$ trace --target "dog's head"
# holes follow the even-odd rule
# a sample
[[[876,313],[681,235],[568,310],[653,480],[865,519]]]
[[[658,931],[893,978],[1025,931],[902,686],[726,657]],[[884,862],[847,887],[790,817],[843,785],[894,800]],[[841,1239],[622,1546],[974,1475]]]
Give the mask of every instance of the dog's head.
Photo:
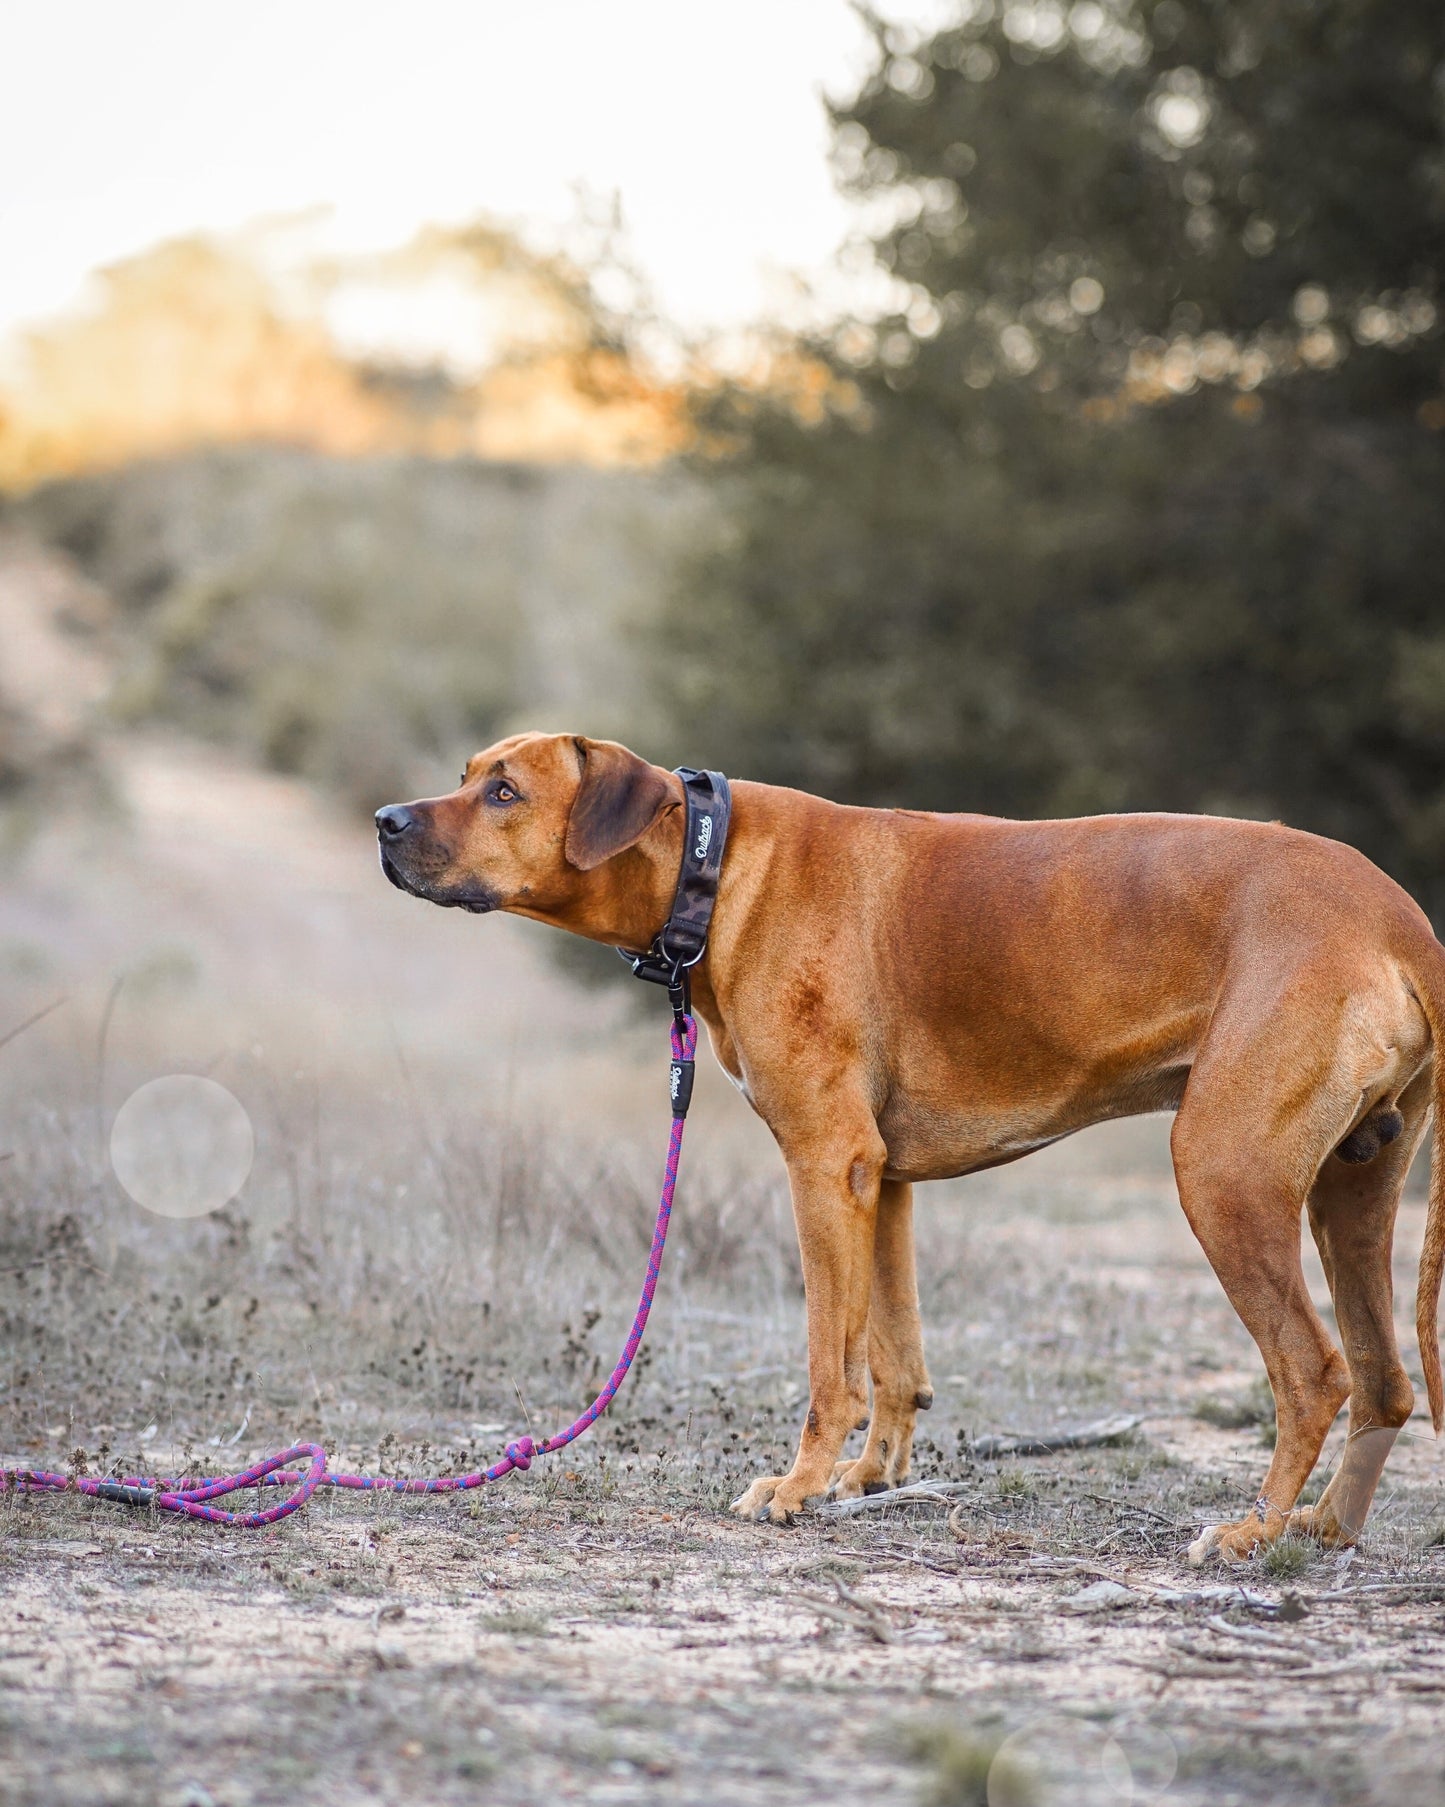
[[[529,733],[506,739],[470,759],[457,790],[446,796],[386,807],[376,813],[381,865],[391,883],[434,904],[482,913],[501,909],[558,921],[587,933],[592,923],[567,921],[592,889],[587,876],[637,844],[669,809],[682,807],[681,782],[616,743],[572,736]]]

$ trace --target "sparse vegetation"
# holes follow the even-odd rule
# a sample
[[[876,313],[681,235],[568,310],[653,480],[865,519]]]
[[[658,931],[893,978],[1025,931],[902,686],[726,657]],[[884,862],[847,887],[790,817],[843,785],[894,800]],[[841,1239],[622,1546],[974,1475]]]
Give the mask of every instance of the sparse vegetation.
[[[11,1495],[0,1501],[0,1570],[21,1614],[43,1617],[70,1679],[49,1681],[24,1630],[0,1661],[23,1762],[9,1777],[14,1800],[39,1803],[69,1774],[169,1800],[193,1761],[159,1704],[126,1727],[98,1705],[94,1667],[112,1637],[150,1704],[179,1698],[209,1744],[254,1736],[183,1654],[205,1646],[270,1689],[269,1738],[230,1793],[204,1778],[218,1806],[260,1801],[326,1770],[342,1800],[424,1778],[435,1799],[463,1801],[480,1780],[505,1802],[589,1788],[656,1803],[766,1790],[768,1800],[897,1798],[902,1782],[925,1807],[1032,1802],[1035,1770],[994,1754],[1053,1703],[1087,1704],[1099,1748],[1120,1713],[1119,1662],[1172,1678],[1142,1744],[1187,1758],[1164,1799],[1204,1804],[1248,1772],[1247,1752],[1200,1741],[1195,1715],[1238,1697],[1306,1754],[1270,1784],[1279,1803],[1356,1802],[1329,1779],[1331,1740],[1279,1639],[1353,1652],[1353,1674],[1391,1725],[1425,1727],[1433,1703],[1390,1653],[1445,1600],[1436,1562],[1439,1490],[1430,1462],[1403,1443],[1390,1501],[1347,1573],[1402,1592],[1319,1605],[1344,1572],[1311,1545],[1289,1537],[1231,1580],[1300,1594],[1305,1630],[1257,1611],[1151,1604],[1147,1588],[1218,1584],[1181,1564],[1198,1522],[1246,1509],[1262,1458],[1221,1452],[1193,1407],[1195,1338],[1244,1360],[1242,1333],[1205,1273],[1163,1258],[1121,1344],[1098,1238],[1118,1233],[1103,1212],[1042,1238],[1029,1188],[987,1179],[964,1208],[941,1187],[921,1204],[919,1229],[939,1403],[919,1444],[919,1470],[962,1489],[946,1499],[776,1530],[730,1522],[722,1510],[749,1474],[787,1462],[802,1399],[802,1312],[785,1208],[757,1208],[769,1181],[720,1166],[715,1153],[689,1168],[653,1332],[613,1415],[560,1459],[462,1501],[331,1495],[265,1538],[131,1516],[97,1504]],[[482,1466],[515,1430],[568,1417],[609,1362],[630,1309],[649,1207],[627,1158],[560,1145],[522,1172],[505,1123],[434,1121],[424,1147],[383,1127],[360,1099],[339,1138],[349,1162],[293,1176],[186,1230],[142,1221],[95,1178],[88,1113],[11,1109],[0,1182],[0,1441],[38,1461],[103,1469],[227,1467],[296,1433],[322,1437],[341,1465],[415,1474]],[[966,1399],[974,1427],[1053,1423],[1077,1408],[1066,1381],[1069,1361],[1108,1367],[1114,1399],[1148,1415],[1134,1443],[1003,1464],[971,1463],[951,1399]],[[1176,1247],[1177,1206],[1166,1184],[1129,1194],[1129,1258]],[[898,1730],[885,1753],[870,1728],[910,1692],[970,1705]],[[1130,1590],[1104,1614],[1065,1604],[1105,1573]],[[1028,1351],[1042,1338],[1061,1356],[1059,1392],[1039,1396]],[[408,1219],[396,1218],[393,1173],[428,1174]],[[1251,1428],[1260,1400],[1255,1389],[1220,1413],[1230,1429]],[[165,1651],[133,1636],[152,1614],[168,1626]],[[95,1551],[67,1582],[49,1552]],[[805,1603],[837,1598],[836,1621]]]
[[[999,1500],[1006,1502],[1021,1502],[1037,1497],[1039,1490],[1038,1478],[1029,1471],[1018,1467],[1009,1467],[1001,1470],[996,1477],[995,1486]]]
[[[366,813],[394,797],[445,787],[462,757],[512,728],[571,717],[579,728],[647,743],[654,733],[650,700],[638,679],[634,640],[655,614],[671,548],[689,532],[702,501],[696,485],[670,474],[395,457],[347,461],[262,444],[205,452],[54,483],[0,506],[0,522],[66,554],[115,601],[111,649],[117,672],[106,710],[112,724],[178,727],[238,749],[268,768],[317,780]]]
[[[920,1797],[923,1807],[991,1807],[990,1784],[1009,1807],[1033,1807],[1028,1795],[1020,1791],[1024,1780],[994,1769],[999,1737],[971,1732],[948,1724],[933,1724],[912,1729],[903,1744],[913,1761],[923,1766],[925,1777]],[[1011,1786],[1016,1779],[1020,1788]]]
[[[1258,1428],[1263,1442],[1268,1446],[1273,1446],[1275,1427],[1275,1406],[1272,1392],[1266,1377],[1260,1376],[1244,1389],[1229,1395],[1213,1395],[1200,1399],[1194,1409],[1194,1414],[1200,1421],[1220,1429],[1233,1430]]]
[[[1307,1574],[1320,1557],[1320,1547],[1308,1539],[1287,1534],[1268,1547],[1260,1559],[1260,1566],[1269,1578],[1278,1583],[1292,1582]]]

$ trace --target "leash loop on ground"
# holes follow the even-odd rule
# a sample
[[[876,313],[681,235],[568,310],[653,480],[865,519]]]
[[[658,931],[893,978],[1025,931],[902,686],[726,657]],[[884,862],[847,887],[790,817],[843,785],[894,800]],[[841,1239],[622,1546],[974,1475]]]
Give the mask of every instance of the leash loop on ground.
[[[673,1117],[660,1199],[644,1283],[634,1320],[621,1355],[600,1395],[570,1426],[538,1443],[528,1434],[509,1442],[501,1459],[486,1470],[457,1477],[408,1478],[331,1473],[323,1446],[301,1441],[241,1472],[208,1480],[143,1477],[99,1478],[24,1468],[0,1468],[0,1487],[25,1492],[73,1492],[237,1528],[258,1528],[276,1523],[305,1505],[319,1488],[419,1494],[469,1491],[531,1466],[534,1457],[559,1451],[580,1436],[605,1412],[626,1377],[642,1340],[660,1271],[677,1179],[688,1098],[679,1098],[679,1069],[689,1075],[685,1090],[689,1096],[698,1033],[694,1019],[687,1014],[671,1025]],[[250,1487],[291,1489],[279,1504],[246,1512],[232,1511],[209,1503]],[[302,1460],[308,1464],[303,1471],[289,1465]]]

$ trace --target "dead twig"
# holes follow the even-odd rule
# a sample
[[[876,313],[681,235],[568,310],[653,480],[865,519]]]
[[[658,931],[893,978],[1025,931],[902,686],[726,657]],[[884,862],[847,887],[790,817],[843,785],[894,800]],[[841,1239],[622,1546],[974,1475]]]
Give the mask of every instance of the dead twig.
[[[1112,1661],[1161,1675],[1169,1682],[1180,1680],[1195,1680],[1254,1684],[1256,1678],[1239,1675],[1229,1668],[1229,1658],[1247,1662],[1249,1658],[1245,1652],[1216,1652],[1212,1660],[1188,1664],[1174,1657],[1162,1662],[1150,1658],[1119,1654],[1112,1657]],[[1321,1680],[1348,1674],[1360,1674],[1358,1666],[1350,1664],[1335,1664],[1290,1669],[1290,1682],[1302,1680]]]
[[[868,1512],[884,1510],[894,1505],[936,1501],[945,1503],[960,1494],[971,1490],[973,1484],[966,1482],[920,1482],[908,1486],[846,1500],[826,1502],[815,1509],[820,1517],[845,1518]]]
[[[113,1016],[126,976],[123,972],[113,981],[98,1025],[95,1058],[94,1087],[94,1104],[98,1159],[103,1165],[107,1152],[105,1093],[107,1044]]]
[[[1219,1614],[1211,1614],[1204,1622],[1209,1629],[1241,1640],[1297,1655],[1308,1654],[1311,1661],[1318,1661],[1320,1651],[1342,1652],[1350,1648],[1349,1641],[1322,1635],[1313,1625],[1307,1635],[1309,1652],[1302,1651],[1299,1638],[1267,1626],[1252,1626],[1236,1624]]]
[[[1304,1596],[1310,1605],[1321,1603],[1346,1602],[1366,1596],[1377,1596],[1383,1594],[1397,1594],[1408,1597],[1417,1595],[1445,1597],[1445,1576],[1437,1580],[1418,1582],[1393,1582],[1365,1583],[1352,1588],[1330,1590]]]
[[[1178,1520],[1128,1500],[1084,1490],[1081,1497],[1151,1518],[1175,1531],[1192,1529],[1196,1523],[1194,1519]]]
[[[971,1441],[968,1452],[977,1459],[996,1459],[1000,1457],[1046,1455],[1067,1450],[1095,1447],[1116,1442],[1137,1428],[1142,1421],[1139,1415],[1117,1414],[1074,1429],[1047,1433],[989,1434]]]
[[[836,1593],[843,1602],[859,1610],[883,1618],[884,1610],[879,1603],[853,1591],[835,1574],[832,1578]]]
[[[1270,1653],[1290,1662],[1314,1661],[1299,1650],[1297,1640],[1287,1635],[1266,1627],[1235,1625],[1219,1614],[1211,1614],[1203,1621],[1207,1628],[1221,1635],[1249,1644],[1266,1645]]]
[[[921,1554],[892,1546],[874,1547],[868,1551],[869,1561],[878,1560],[924,1567],[929,1571],[949,1577],[956,1577],[962,1572],[959,1564],[933,1561]]]
[[[1269,1662],[1284,1662],[1288,1667],[1309,1666],[1310,1658],[1285,1658],[1280,1652],[1205,1644],[1185,1638],[1168,1639],[1169,1647],[1195,1659],[1214,1664]]]
[[[964,1524],[961,1515],[967,1502],[963,1501],[952,1509],[946,1521],[946,1527],[950,1535],[959,1543],[976,1552],[986,1545],[991,1545],[997,1550],[1003,1548],[1015,1555],[1035,1548],[1034,1540],[1022,1534],[992,1526],[980,1536]]]
[[[881,1644],[890,1645],[895,1642],[895,1635],[882,1610],[876,1603],[854,1593],[834,1576],[833,1581],[837,1596],[836,1600],[810,1593],[797,1593],[789,1596],[793,1603],[805,1608],[820,1617],[859,1631]]]
[[[1028,1569],[1059,1575],[1083,1574],[1138,1590],[1137,1585],[1087,1560],[1043,1555],[1036,1555],[1029,1559]]]
[[[69,1000],[63,995],[36,1012],[0,1037],[0,1048],[3,1048],[30,1028],[37,1024]]]

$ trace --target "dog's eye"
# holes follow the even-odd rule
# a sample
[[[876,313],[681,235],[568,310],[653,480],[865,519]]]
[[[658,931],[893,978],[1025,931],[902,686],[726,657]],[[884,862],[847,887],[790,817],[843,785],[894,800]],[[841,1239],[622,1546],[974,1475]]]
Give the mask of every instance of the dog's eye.
[[[503,781],[493,786],[489,794],[491,801],[502,804],[509,804],[517,799],[517,794],[511,785]]]

